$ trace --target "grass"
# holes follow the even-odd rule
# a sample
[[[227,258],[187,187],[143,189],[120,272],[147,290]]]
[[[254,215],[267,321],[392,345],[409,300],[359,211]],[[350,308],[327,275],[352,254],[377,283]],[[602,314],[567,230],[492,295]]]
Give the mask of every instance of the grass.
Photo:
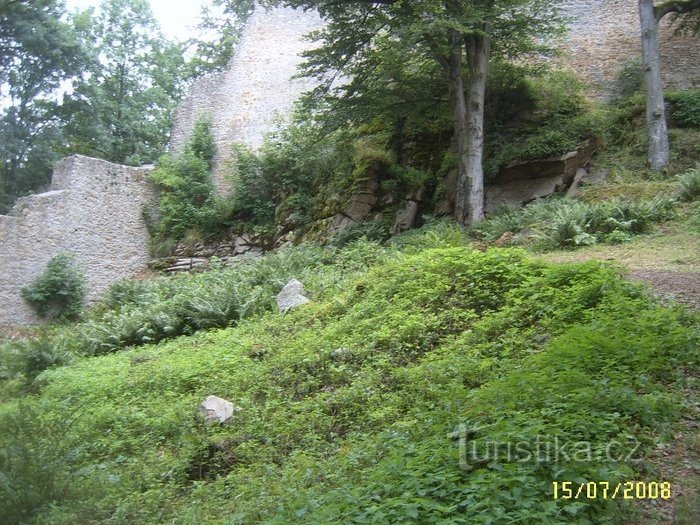
[[[0,486],[3,523],[333,523],[504,523],[623,523],[635,510],[624,501],[553,501],[551,480],[615,481],[648,477],[642,460],[671,438],[676,419],[687,413],[682,392],[688,370],[697,369],[697,319],[686,312],[662,308],[608,265],[594,262],[560,265],[544,263],[515,248],[477,251],[465,246],[458,230],[440,225],[399,238],[390,248],[353,242],[335,252],[336,262],[313,267],[315,302],[283,316],[265,309],[236,320],[236,325],[87,358],[45,371],[33,381],[34,396],[7,391],[0,409]],[[590,444],[592,458],[537,461],[499,454],[466,470],[460,466],[460,444],[452,432],[462,424],[478,429],[472,439],[482,455],[490,442],[534,444],[537,436]],[[207,426],[195,418],[196,405],[210,393],[229,399],[241,408],[231,425]],[[631,437],[640,444],[635,460],[605,458],[604,451],[611,439],[625,444]],[[354,275],[332,284],[348,260],[356,261]],[[286,266],[280,263],[276,270],[280,282]]]
[[[539,255],[545,260],[559,263],[580,262],[592,259],[613,261],[622,265],[631,270],[658,270],[688,272],[700,272],[700,236],[683,220],[674,220],[663,224],[651,233],[638,236],[626,243],[617,245],[598,245],[582,247],[574,251],[568,250],[554,250]]]

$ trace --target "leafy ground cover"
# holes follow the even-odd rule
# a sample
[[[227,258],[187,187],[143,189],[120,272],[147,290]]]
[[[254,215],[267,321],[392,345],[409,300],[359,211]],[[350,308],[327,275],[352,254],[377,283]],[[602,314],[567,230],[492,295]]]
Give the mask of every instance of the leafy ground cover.
[[[258,273],[258,306],[224,323],[229,327],[199,330],[196,334],[125,349],[117,345],[104,355],[74,352],[72,365],[52,367],[32,379],[19,370],[3,381],[0,422],[0,520],[4,523],[333,523],[623,523],[637,520],[639,508],[622,499],[553,499],[553,481],[610,482],[658,479],[652,459],[660,444],[672,440],[677,421],[690,412],[685,392],[696,383],[698,341],[697,314],[662,307],[640,287],[627,281],[616,267],[596,261],[553,265],[517,249],[476,250],[465,245],[464,235],[454,227],[439,225],[427,231],[411,232],[385,247],[363,241],[301,254],[278,254],[243,272]],[[315,302],[281,317],[269,307],[275,291],[291,273],[304,280],[314,295]],[[210,393],[229,399],[241,408],[230,425],[207,426],[195,418],[196,405]],[[28,384],[34,393],[27,397],[19,384]],[[200,286],[211,277],[191,276]],[[566,447],[554,456],[554,443]]]

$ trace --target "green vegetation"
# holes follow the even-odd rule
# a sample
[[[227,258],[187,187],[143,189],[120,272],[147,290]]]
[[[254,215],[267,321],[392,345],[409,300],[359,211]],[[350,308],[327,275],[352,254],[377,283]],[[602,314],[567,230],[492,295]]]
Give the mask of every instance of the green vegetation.
[[[671,116],[674,122],[680,127],[686,127],[700,129],[700,89],[691,89],[691,90],[671,92],[666,95],[666,99],[671,105]]]
[[[3,524],[34,519],[42,523],[153,522],[196,523],[308,523],[353,522],[494,523],[513,520],[529,523],[622,523],[634,511],[622,500],[552,500],[552,480],[624,481],[648,476],[644,460],[686,410],[683,403],[684,371],[697,366],[697,317],[658,307],[643,291],[627,282],[617,269],[598,263],[552,265],[535,261],[523,251],[498,249],[480,252],[467,247],[461,229],[443,222],[396,237],[385,247],[363,240],[338,248],[299,247],[225,270],[115,287],[89,323],[52,334],[54,344],[91,323],[116,333],[108,320],[157,311],[177,311],[177,291],[197,305],[207,299],[219,306],[231,295],[237,304],[227,322],[190,326],[190,330],[233,324],[237,326],[129,349],[123,347],[148,342],[127,340],[96,352],[112,355],[73,358],[73,364],[45,371],[33,379],[4,367],[0,411],[0,487]],[[534,452],[537,441],[556,438],[562,443],[588,442],[592,459],[550,456],[539,461],[506,454],[505,443],[518,443]],[[229,399],[241,408],[230,425],[211,427],[195,421],[194,408],[209,393]],[[315,302],[282,317],[270,309],[275,292],[293,275],[303,280]],[[459,440],[452,435],[463,424],[475,431],[472,439],[482,460],[469,462],[471,470],[461,469]],[[607,457],[605,450],[613,440],[631,457]],[[485,461],[489,443],[503,443],[497,454]],[[23,398],[19,383],[30,384],[37,394]],[[16,343],[3,347],[4,357],[17,350]]]
[[[32,283],[22,289],[21,293],[23,298],[28,301],[40,317],[64,320],[73,320],[79,317],[82,310],[86,292],[86,283],[84,274],[77,268],[75,259],[71,254],[62,253],[53,257],[48,263],[43,273]]]
[[[649,200],[632,200],[621,198],[591,202],[561,199],[541,200],[525,207],[507,208],[485,221],[474,233],[482,235],[486,240],[497,240],[506,233],[517,234],[524,232],[520,237],[511,238],[516,242],[527,243],[535,242],[540,249],[548,249],[586,245],[602,242],[616,244],[630,240],[632,235],[650,231],[654,224],[673,217],[673,200],[665,197],[656,197]]]
[[[167,154],[161,158],[159,166],[150,174],[150,179],[160,188],[159,205],[159,220],[155,224],[150,220],[153,246],[169,246],[188,235],[198,238],[213,237],[225,231],[230,225],[231,206],[228,199],[218,196],[215,190],[211,172],[216,151],[216,147],[211,129],[211,119],[206,116],[199,119],[182,153],[175,156]]]
[[[692,169],[679,176],[679,181],[681,186],[680,199],[687,201],[692,201],[700,198],[700,164],[698,164],[695,169]]]
[[[160,190],[159,208],[150,221],[154,255],[168,255],[175,244],[215,239],[234,231],[252,233],[265,242],[292,231],[304,244],[226,266],[214,258],[205,272],[119,282],[90,311],[82,312],[85,282],[69,254],[55,256],[42,276],[22,292],[42,316],[60,321],[0,340],[0,523],[70,524],[377,523],[533,523],[640,523],[639,509],[624,499],[553,499],[552,482],[659,480],[654,453],[677,436],[679,421],[692,416],[700,339],[698,312],[661,306],[647,290],[626,280],[622,267],[593,261],[559,265],[534,258],[523,249],[563,251],[539,258],[582,259],[585,253],[630,262],[623,249],[644,260],[637,268],[662,267],[650,254],[664,250],[664,267],[697,269],[695,233],[700,232],[699,90],[668,93],[673,156],[663,175],[648,171],[639,65],[631,62],[620,75],[619,98],[607,106],[595,106],[584,98],[584,87],[568,74],[506,61],[544,51],[538,36],[556,30],[557,18],[541,16],[548,2],[357,3],[290,0],[285,4],[322,6],[330,16],[325,48],[308,53],[307,73],[324,74],[339,66],[353,79],[337,89],[318,89],[299,104],[293,124],[269,136],[259,152],[236,146],[232,197],[217,196],[211,174],[216,148],[209,119],[200,119],[181,154],[163,156],[151,177]],[[253,3],[214,0],[226,16],[207,14],[202,25],[220,31],[216,40],[195,42],[198,56],[185,66],[180,47],[163,40],[142,0],[105,0],[102,9],[67,18],[58,2],[42,0],[36,9],[14,1],[0,7],[9,24],[1,32],[0,64],[9,67],[45,53],[44,37],[56,51],[37,72],[33,95],[0,114],[1,155],[0,211],[17,195],[37,186],[58,151],[82,152],[129,164],[150,161],[160,155],[183,77],[223,67]],[[505,165],[568,153],[589,141],[601,146],[593,168],[611,172],[607,184],[580,189],[576,198],[551,198],[500,211],[470,231],[430,215],[443,197],[446,176],[462,171],[453,137],[456,93],[466,91],[480,76],[456,59],[490,36],[494,43],[484,103],[484,175],[493,180]],[[367,221],[330,236],[331,220],[346,209],[351,194],[370,185],[378,203]],[[196,416],[197,405],[208,395],[224,396],[240,408],[229,425],[208,425]],[[423,227],[391,238],[389,230],[404,200],[420,193]],[[275,295],[294,277],[309,289],[312,303],[280,316]],[[62,105],[44,99],[60,82],[83,70]],[[48,123],[31,148],[21,149],[40,123]],[[36,35],[17,22],[16,11],[36,25]],[[660,243],[657,223],[677,228]],[[21,77],[0,78],[19,93]]]

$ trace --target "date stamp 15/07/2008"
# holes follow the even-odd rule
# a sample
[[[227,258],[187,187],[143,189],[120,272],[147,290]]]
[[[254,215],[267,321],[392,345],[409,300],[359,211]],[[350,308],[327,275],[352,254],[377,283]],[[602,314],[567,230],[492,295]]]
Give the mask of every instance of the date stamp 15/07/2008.
[[[613,483],[592,481],[580,483],[565,481],[553,481],[553,500],[580,499],[604,499],[651,500],[660,499],[667,500],[672,498],[672,487],[670,482],[655,482],[633,481]]]

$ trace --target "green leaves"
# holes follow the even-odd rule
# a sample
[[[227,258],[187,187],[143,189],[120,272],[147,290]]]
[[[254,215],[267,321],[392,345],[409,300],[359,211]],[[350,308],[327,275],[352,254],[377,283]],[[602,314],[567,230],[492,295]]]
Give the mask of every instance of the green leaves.
[[[5,1],[0,6],[0,94],[4,100],[0,112],[0,213],[5,213],[16,197],[48,183],[53,162],[58,158],[57,150],[61,145],[55,92],[61,84],[79,73],[85,56],[74,31],[65,18],[65,9],[62,3],[55,0],[38,0],[33,2]]]
[[[60,358],[58,349],[72,348],[75,354],[112,352],[102,356],[77,358],[72,366],[55,367],[35,379],[44,419],[61,421],[67,412],[77,414],[70,426],[0,425],[0,442],[6,438],[21,459],[9,461],[0,453],[0,490],[15,498],[41,482],[58,487],[71,480],[65,491],[43,491],[24,508],[40,512],[42,521],[105,521],[115,516],[142,524],[186,519],[196,522],[329,523],[599,523],[623,521],[627,513],[617,500],[552,500],[552,481],[623,481],[637,478],[656,441],[682,413],[683,370],[698,367],[697,338],[694,316],[660,308],[604,263],[549,265],[535,261],[520,249],[479,251],[457,246],[454,227],[440,223],[432,230],[411,232],[395,243],[410,252],[399,257],[397,249],[359,240],[342,248],[296,247],[230,268],[118,286],[89,322],[73,326],[60,337],[25,340],[21,349]],[[215,428],[197,424],[193,414],[198,401],[213,392],[241,406],[233,424]],[[270,311],[274,295],[294,275],[313,293],[314,304],[283,316]],[[22,407],[9,400],[0,405],[0,421],[22,421]],[[41,472],[26,458],[25,442],[48,462]],[[591,459],[573,457],[573,444],[586,441]],[[567,446],[554,457],[555,438]],[[469,429],[461,447],[459,425]],[[0,377],[9,378],[5,359]],[[168,339],[199,330],[194,336]],[[476,457],[461,457],[475,449]]]
[[[29,285],[23,288],[21,292],[23,298],[27,300],[35,309],[40,316],[63,320],[75,320],[81,314],[86,291],[86,281],[82,272],[77,268],[75,259],[71,254],[62,253],[53,257],[48,263],[42,275]]]
[[[171,114],[182,93],[184,61],[181,46],[165,40],[146,2],[142,0],[104,0],[96,14],[91,11],[81,13],[76,23],[83,47],[90,53],[83,66],[83,74],[73,82],[73,93],[65,97],[63,112],[66,123],[67,150],[123,164],[138,165],[155,162],[163,152],[168,136]]]

